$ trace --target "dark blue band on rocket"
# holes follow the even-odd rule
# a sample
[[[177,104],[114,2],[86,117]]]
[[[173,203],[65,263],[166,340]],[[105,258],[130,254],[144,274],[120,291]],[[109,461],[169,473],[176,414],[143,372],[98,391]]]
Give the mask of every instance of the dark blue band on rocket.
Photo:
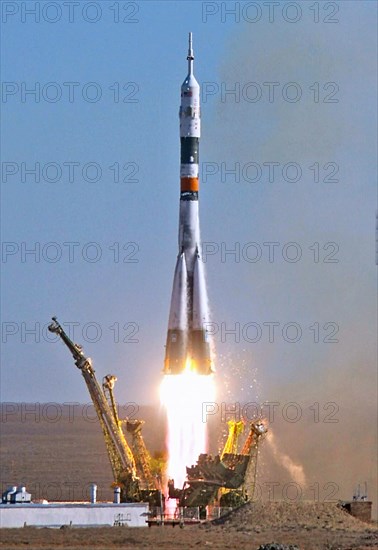
[[[181,164],[198,164],[199,158],[199,138],[195,137],[183,137],[180,139],[181,143]]]

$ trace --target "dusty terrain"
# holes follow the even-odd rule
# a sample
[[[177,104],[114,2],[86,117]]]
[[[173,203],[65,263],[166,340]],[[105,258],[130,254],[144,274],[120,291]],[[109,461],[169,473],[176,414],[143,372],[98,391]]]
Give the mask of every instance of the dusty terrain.
[[[182,550],[193,548],[234,549],[235,548],[257,550],[259,546],[275,542],[280,544],[293,545],[302,550],[345,550],[349,549],[370,550],[378,547],[378,528],[374,525],[360,522],[333,504],[323,503],[303,503],[299,504],[277,503],[258,503],[254,505],[247,505],[235,512],[220,525],[208,524],[186,526],[182,529],[175,527],[129,528],[125,527],[78,529],[63,528],[58,530],[25,528],[21,529],[5,529],[1,530],[0,549],[26,548],[33,550],[52,548],[63,548],[67,550],[78,550],[84,548],[106,549],[139,548]]]

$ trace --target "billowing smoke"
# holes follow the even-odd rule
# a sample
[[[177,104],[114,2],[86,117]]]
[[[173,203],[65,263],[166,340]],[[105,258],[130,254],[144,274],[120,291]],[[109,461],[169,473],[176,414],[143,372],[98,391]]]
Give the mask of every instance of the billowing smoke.
[[[267,441],[270,447],[272,453],[275,460],[285,468],[289,473],[291,477],[300,487],[305,488],[307,484],[305,475],[303,465],[297,464],[286,454],[280,451],[275,440],[274,433],[271,431],[269,431],[267,437]]]

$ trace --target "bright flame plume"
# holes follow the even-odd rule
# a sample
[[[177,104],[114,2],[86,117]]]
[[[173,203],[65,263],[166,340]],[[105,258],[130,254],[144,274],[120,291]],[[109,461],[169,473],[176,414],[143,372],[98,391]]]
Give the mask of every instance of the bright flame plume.
[[[164,377],[160,390],[160,399],[166,410],[167,416],[167,435],[168,461],[167,474],[169,479],[174,479],[176,488],[182,488],[186,477],[186,466],[191,466],[197,462],[199,454],[207,452],[208,443],[206,417],[203,413],[204,403],[209,402],[214,402],[215,398],[214,380],[212,375],[198,375],[187,368],[182,375],[168,375]]]

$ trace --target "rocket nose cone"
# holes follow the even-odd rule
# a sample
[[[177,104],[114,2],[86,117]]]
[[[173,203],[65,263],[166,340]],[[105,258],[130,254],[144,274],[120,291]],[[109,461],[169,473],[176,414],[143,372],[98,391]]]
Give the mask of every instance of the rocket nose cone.
[[[182,92],[183,91],[187,90],[194,89],[194,88],[199,89],[199,85],[196,79],[193,74],[189,74],[185,79],[181,87]]]

